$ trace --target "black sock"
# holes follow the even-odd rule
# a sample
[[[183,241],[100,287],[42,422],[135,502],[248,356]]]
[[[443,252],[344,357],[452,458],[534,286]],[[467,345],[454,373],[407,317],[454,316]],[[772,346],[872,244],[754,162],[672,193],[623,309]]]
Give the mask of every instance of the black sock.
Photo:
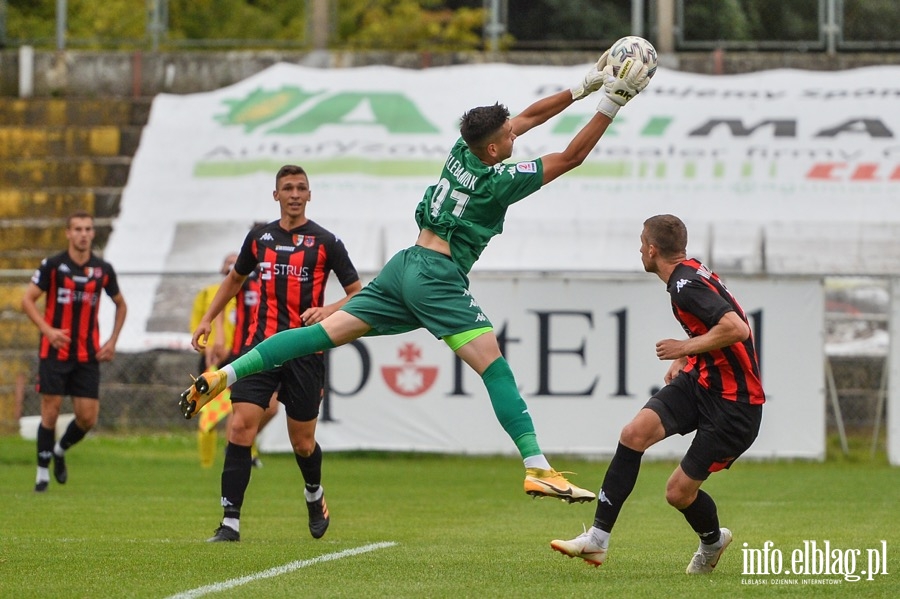
[[[240,513],[245,493],[250,481],[252,466],[251,448],[247,446],[241,446],[229,442],[226,447],[225,461],[221,478],[221,492],[225,518],[240,518]]]
[[[37,432],[37,466],[44,468],[48,468],[50,463],[55,443],[55,430],[46,428],[40,423]]]
[[[634,487],[639,473],[643,452],[638,452],[619,443],[614,456],[606,473],[597,499],[598,503],[595,513],[594,526],[607,532],[611,532],[621,509]]]
[[[87,432],[78,427],[75,420],[72,420],[68,426],[64,434],[59,441],[60,446],[64,451],[84,438]]]
[[[686,508],[680,510],[693,530],[698,534],[702,543],[710,545],[717,543],[720,537],[720,530],[716,504],[712,498],[702,490],[698,490],[698,495],[694,502]]]
[[[308,490],[314,492],[321,483],[321,470],[323,458],[323,453],[319,444],[317,442],[311,455],[305,458],[295,453],[295,459],[300,469]]]

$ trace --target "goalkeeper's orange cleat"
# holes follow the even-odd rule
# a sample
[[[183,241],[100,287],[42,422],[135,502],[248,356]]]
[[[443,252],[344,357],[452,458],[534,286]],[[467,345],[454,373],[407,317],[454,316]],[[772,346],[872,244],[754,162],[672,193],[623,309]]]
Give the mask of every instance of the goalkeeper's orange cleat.
[[[537,468],[527,468],[524,484],[524,489],[526,493],[534,497],[550,497],[560,499],[569,503],[577,503],[594,501],[596,497],[594,493],[572,484],[560,473],[552,469],[548,470]]]
[[[224,391],[227,387],[227,375],[222,369],[212,372],[208,372],[195,379],[193,384],[180,395],[179,406],[185,419],[190,419],[208,403]]]

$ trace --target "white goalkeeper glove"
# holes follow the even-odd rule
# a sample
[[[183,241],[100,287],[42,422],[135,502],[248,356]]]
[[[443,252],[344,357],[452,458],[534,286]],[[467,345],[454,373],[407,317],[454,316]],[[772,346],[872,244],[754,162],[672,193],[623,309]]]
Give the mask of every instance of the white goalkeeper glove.
[[[591,67],[582,80],[575,86],[570,89],[573,100],[579,100],[587,96],[603,87],[605,77],[603,71],[607,65],[608,49],[601,56],[597,63]]]
[[[619,69],[618,74],[614,76],[612,66],[607,66],[604,70],[605,79],[603,87],[604,95],[597,107],[597,111],[607,115],[610,119],[614,118],[619,109],[626,104],[646,87],[650,79],[647,68],[641,61],[628,57]]]

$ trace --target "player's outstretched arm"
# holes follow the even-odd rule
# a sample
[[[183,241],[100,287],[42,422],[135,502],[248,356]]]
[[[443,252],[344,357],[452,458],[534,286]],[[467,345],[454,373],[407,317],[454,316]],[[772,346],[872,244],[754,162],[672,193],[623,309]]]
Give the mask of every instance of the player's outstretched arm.
[[[597,106],[597,112],[579,132],[562,152],[549,154],[542,157],[543,167],[543,184],[546,184],[583,163],[586,158],[605,132],[620,108],[626,104],[646,87],[649,81],[646,67],[640,61],[628,58],[615,76],[608,65],[604,70],[605,81],[603,88],[603,96]]]
[[[530,105],[521,113],[511,118],[510,122],[513,133],[517,136],[522,135],[533,128],[542,124],[571,105],[574,101],[570,90],[564,90],[537,101]]]
[[[593,64],[580,81],[570,89],[549,96],[535,102],[528,107],[521,113],[510,119],[513,133],[521,135],[533,128],[540,125],[561,112],[575,101],[582,99],[603,87],[605,79],[604,69],[607,65],[608,52],[606,50],[594,66]]]
[[[604,70],[607,65],[609,50],[606,50],[594,66],[593,64],[581,81],[570,89],[573,100],[579,100],[602,88],[605,81]]]

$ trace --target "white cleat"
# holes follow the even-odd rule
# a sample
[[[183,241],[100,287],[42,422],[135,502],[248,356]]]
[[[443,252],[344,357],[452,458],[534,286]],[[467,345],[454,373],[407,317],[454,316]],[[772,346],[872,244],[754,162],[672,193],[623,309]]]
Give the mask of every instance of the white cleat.
[[[607,552],[607,548],[596,544],[593,542],[590,531],[586,531],[577,537],[571,540],[555,540],[551,541],[550,545],[552,549],[573,558],[579,558],[596,567],[602,565],[605,560]]]
[[[720,558],[733,539],[732,532],[727,528],[720,528],[721,546],[715,549],[705,549],[703,544],[701,543],[697,551],[693,556],[686,570],[686,574],[706,574],[711,573],[716,566]]]

